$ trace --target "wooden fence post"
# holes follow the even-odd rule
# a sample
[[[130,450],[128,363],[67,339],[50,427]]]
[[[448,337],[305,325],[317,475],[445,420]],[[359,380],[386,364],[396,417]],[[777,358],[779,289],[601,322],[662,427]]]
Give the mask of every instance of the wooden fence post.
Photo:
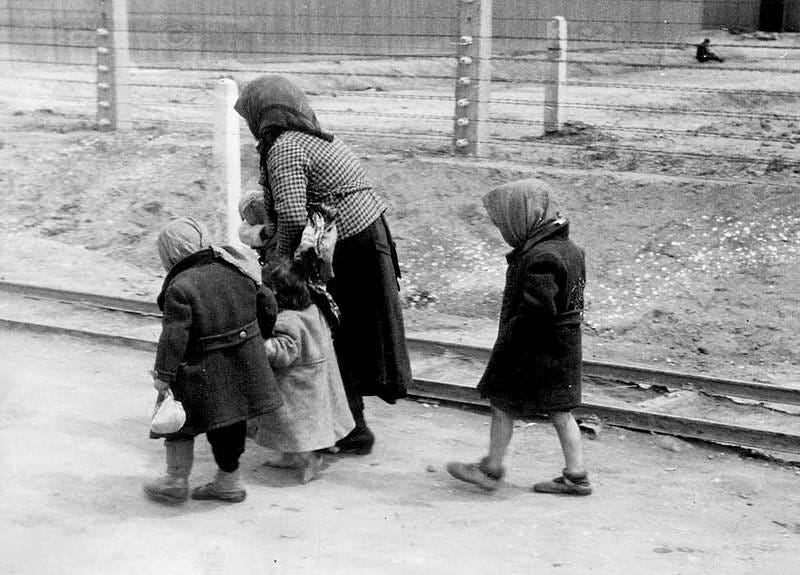
[[[98,45],[97,50],[97,87],[98,91],[97,126],[99,130],[114,130],[118,128],[128,129],[132,126],[129,109],[129,94],[128,70],[130,65],[128,43],[127,0],[99,0],[101,26],[97,30]]]
[[[457,43],[457,59],[455,94],[454,134],[453,141],[456,154],[482,155],[487,140],[491,74],[491,38],[492,0],[458,0],[459,36]]]
[[[240,122],[240,118],[233,108],[238,98],[238,85],[233,79],[223,78],[218,81],[215,91],[215,105],[212,112],[215,118],[213,143],[214,161],[220,175],[220,188],[226,195],[226,242],[231,245],[239,245],[238,230],[241,220],[238,210],[238,205],[241,194]]]
[[[557,132],[561,129],[560,106],[564,93],[564,85],[566,81],[567,67],[567,23],[564,17],[556,16],[549,21],[547,25],[549,72],[545,88],[544,129],[545,134]]]

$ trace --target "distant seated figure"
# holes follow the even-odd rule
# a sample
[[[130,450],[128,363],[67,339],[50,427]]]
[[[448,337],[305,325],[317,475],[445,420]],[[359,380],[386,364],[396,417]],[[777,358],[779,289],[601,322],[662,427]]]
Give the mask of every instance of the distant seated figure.
[[[697,45],[696,58],[699,62],[703,63],[709,61],[713,61],[724,62],[723,58],[720,57],[710,50],[710,41],[707,37],[703,42]]]

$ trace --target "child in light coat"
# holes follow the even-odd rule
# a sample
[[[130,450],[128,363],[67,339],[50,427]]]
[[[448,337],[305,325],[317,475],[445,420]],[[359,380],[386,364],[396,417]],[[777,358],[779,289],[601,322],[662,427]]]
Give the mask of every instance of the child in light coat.
[[[282,260],[270,270],[269,284],[275,292],[279,311],[272,335],[264,344],[283,399],[283,405],[266,417],[251,420],[248,433],[258,444],[276,451],[277,455],[267,460],[266,465],[299,469],[299,481],[304,484],[318,476],[323,460],[320,451],[333,447],[338,440],[346,436],[355,426],[348,404],[334,350],[331,329],[321,308],[314,303],[306,275],[300,262]]]

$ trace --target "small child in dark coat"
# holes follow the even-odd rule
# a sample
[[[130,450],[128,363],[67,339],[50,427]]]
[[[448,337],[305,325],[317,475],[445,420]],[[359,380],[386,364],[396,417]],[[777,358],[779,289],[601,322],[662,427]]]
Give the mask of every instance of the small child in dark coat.
[[[505,240],[513,249],[507,256],[508,265],[497,339],[485,372],[478,386],[481,396],[490,399],[492,413],[489,452],[479,463],[449,463],[446,468],[452,476],[490,491],[497,489],[505,472],[502,462],[513,434],[514,419],[547,414],[556,429],[566,464],[560,476],[534,485],[533,490],[538,492],[588,496],[593,491],[584,465],[580,429],[570,410],[580,405],[582,368],[581,331],[585,277],[584,251],[569,239],[568,221],[558,213],[548,186],[535,178],[508,183],[493,190],[483,198],[484,206]]]
[[[167,472],[163,477],[146,483],[143,489],[150,499],[169,504],[181,503],[189,497],[188,479],[193,463],[194,438],[205,432],[218,467],[215,480],[191,491],[192,498],[240,502],[247,496],[239,474],[239,459],[245,448],[247,419],[273,412],[283,403],[264,348],[264,339],[271,334],[277,316],[277,304],[273,293],[261,285],[259,265],[229,246],[212,246],[207,228],[192,218],[184,217],[172,221],[163,228],[158,239],[158,252],[167,274],[158,301],[163,317],[154,370],[154,386],[160,394],[169,389],[186,410],[186,420],[181,430],[167,435],[151,434],[151,438],[165,438]]]

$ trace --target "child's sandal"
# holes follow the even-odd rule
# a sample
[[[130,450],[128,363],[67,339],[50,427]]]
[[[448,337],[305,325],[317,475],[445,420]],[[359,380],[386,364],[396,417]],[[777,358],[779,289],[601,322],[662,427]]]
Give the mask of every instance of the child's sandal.
[[[492,469],[488,467],[486,457],[476,464],[472,463],[468,464],[464,463],[454,462],[448,463],[446,467],[447,471],[455,478],[465,482],[473,484],[487,491],[494,491],[499,488],[504,473],[504,469]]]
[[[537,483],[533,486],[533,491],[541,493],[545,493],[583,496],[591,494],[593,490],[588,479],[588,473],[571,474],[565,468],[561,476],[548,481]]]

